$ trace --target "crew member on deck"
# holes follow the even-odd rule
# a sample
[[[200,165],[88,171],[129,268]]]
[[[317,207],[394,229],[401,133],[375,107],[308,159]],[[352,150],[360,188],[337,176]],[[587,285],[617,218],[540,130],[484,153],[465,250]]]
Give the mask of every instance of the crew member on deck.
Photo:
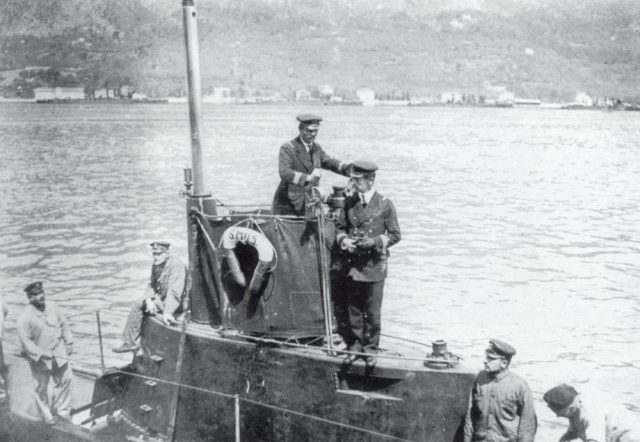
[[[572,386],[567,384],[561,384],[549,390],[544,394],[543,399],[549,408],[559,417],[567,418],[569,425],[567,431],[559,438],[559,442],[573,441],[624,442],[640,442],[640,421],[631,412],[618,405],[605,404],[600,399],[596,400],[585,398]]]
[[[17,330],[23,350],[29,360],[33,381],[35,401],[45,423],[49,425],[55,425],[54,414],[64,420],[70,421],[71,402],[70,398],[73,375],[68,360],[73,353],[72,335],[64,316],[55,303],[46,300],[42,282],[35,282],[26,286],[24,290],[30,303],[22,312],[17,321]],[[54,379],[55,387],[50,402],[48,392],[50,378]]]
[[[322,118],[312,114],[303,114],[296,116],[299,123],[299,136],[281,146],[279,156],[279,173],[281,181],[276,191],[273,202],[273,214],[305,216],[305,209],[306,195],[314,187],[318,186],[323,169],[329,170],[347,176],[349,165],[327,155],[319,144],[315,141]]]
[[[346,297],[348,324],[343,336],[349,351],[372,353],[365,358],[366,365],[373,367],[376,363],[375,353],[378,349],[381,327],[381,307],[383,295],[384,283],[387,273],[388,248],[400,241],[401,235],[394,205],[391,201],[378,193],[374,188],[377,166],[373,163],[365,161],[353,162],[350,175],[356,192],[345,199],[345,206],[341,216],[336,223],[337,232],[336,241],[344,252],[341,263]],[[349,354],[344,363],[351,363],[358,357]]]
[[[155,241],[151,243],[153,259],[150,282],[147,288],[147,293],[142,297],[136,300],[132,306],[123,333],[123,344],[112,350],[117,353],[134,352],[139,348],[138,342],[142,329],[144,315],[151,315],[160,314],[165,325],[176,325],[176,319],[181,318],[186,309],[187,275],[186,268],[182,260],[170,254],[170,243],[166,241]]]
[[[527,382],[509,370],[509,365],[516,352],[515,348],[503,341],[496,339],[489,341],[489,346],[485,352],[485,368],[478,375],[471,391],[469,407],[466,415],[464,429],[464,442],[484,441],[489,442],[534,442],[537,428],[537,420],[532,397]]]

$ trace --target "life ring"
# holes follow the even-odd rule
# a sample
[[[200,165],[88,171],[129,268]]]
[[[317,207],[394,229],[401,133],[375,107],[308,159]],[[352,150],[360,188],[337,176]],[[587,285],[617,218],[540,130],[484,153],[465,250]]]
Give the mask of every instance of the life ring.
[[[248,289],[251,294],[256,293],[259,289],[264,281],[266,273],[271,270],[271,266],[275,253],[273,246],[267,238],[261,233],[255,230],[249,228],[232,226],[223,232],[222,241],[223,255],[227,262],[234,280],[239,286],[246,287],[247,283],[234,250],[237,244],[240,243],[254,247],[258,253],[258,262],[254,270]]]

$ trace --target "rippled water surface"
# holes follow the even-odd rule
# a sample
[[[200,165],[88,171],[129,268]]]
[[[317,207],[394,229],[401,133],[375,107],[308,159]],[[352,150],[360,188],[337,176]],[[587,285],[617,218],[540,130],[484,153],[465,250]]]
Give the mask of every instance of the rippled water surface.
[[[451,350],[464,356],[468,365],[480,368],[488,338],[503,338],[519,349],[512,368],[529,381],[534,394],[541,427],[539,440],[557,440],[563,431],[541,400],[541,393],[560,382],[571,382],[581,391],[640,411],[640,113],[522,109],[472,109],[327,106],[280,106],[205,106],[205,146],[207,187],[223,202],[270,203],[277,182],[277,147],[298,133],[294,116],[300,111],[321,113],[325,119],[318,140],[330,154],[344,160],[371,159],[381,166],[377,181],[378,190],[395,202],[404,239],[393,249],[383,308],[383,332],[426,342],[440,338],[447,339]],[[77,356],[89,365],[100,365],[95,309],[109,307],[101,312],[107,364],[120,362],[109,351],[118,341],[130,300],[142,294],[150,266],[148,240],[161,237],[173,240],[178,256],[186,257],[184,201],[179,197],[183,167],[191,162],[186,105],[66,105],[0,104],[0,288],[11,310],[4,345],[16,342],[15,319],[26,300],[22,288],[33,280],[44,280],[48,295],[65,309],[80,343]],[[341,183],[343,178],[325,172],[324,185]]]

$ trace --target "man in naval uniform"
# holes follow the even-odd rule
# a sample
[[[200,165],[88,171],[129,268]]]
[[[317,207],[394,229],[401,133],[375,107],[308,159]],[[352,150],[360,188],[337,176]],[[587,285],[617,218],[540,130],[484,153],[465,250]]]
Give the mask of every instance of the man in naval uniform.
[[[17,331],[24,351],[29,361],[34,382],[35,392],[35,401],[44,421],[49,425],[55,424],[54,414],[65,420],[70,420],[71,403],[70,399],[72,378],[72,372],[69,366],[68,359],[73,353],[72,336],[64,316],[55,303],[45,300],[45,294],[42,282],[35,282],[26,286],[25,291],[30,304],[23,310],[17,321]],[[52,377],[55,385],[51,402],[48,398],[48,385]]]
[[[357,161],[352,164],[350,176],[354,187],[355,193],[345,199],[345,206],[341,216],[336,223],[336,241],[343,251],[342,264],[347,311],[347,326],[343,336],[349,351],[371,353],[364,359],[367,366],[372,367],[377,363],[374,355],[378,348],[381,328],[381,307],[383,295],[384,283],[387,273],[388,248],[400,241],[401,235],[394,204],[377,192],[374,187],[377,167],[373,162]],[[358,356],[351,354],[345,358],[345,363],[352,363]]]
[[[312,188],[318,186],[323,168],[346,176],[348,172],[349,165],[327,155],[319,144],[315,141],[322,118],[312,114],[302,114],[297,116],[299,123],[299,135],[281,146],[279,154],[279,173],[281,180],[276,190],[273,202],[273,208],[274,214],[304,216],[305,212],[306,195],[310,192]]]
[[[469,407],[465,418],[464,435],[464,442],[484,441],[489,442],[534,442],[537,428],[537,420],[532,397],[527,382],[508,369],[512,358],[516,352],[515,348],[503,341],[496,339],[489,341],[489,346],[485,352],[485,369],[479,373],[472,388]]]
[[[161,315],[162,321],[167,325],[176,325],[176,319],[181,317],[186,310],[187,274],[185,264],[177,257],[170,254],[170,243],[166,241],[155,241],[151,243],[153,260],[150,281],[145,295],[135,301],[131,308],[123,333],[123,344],[111,350],[117,353],[135,352],[139,349],[138,340],[140,336],[145,315]]]

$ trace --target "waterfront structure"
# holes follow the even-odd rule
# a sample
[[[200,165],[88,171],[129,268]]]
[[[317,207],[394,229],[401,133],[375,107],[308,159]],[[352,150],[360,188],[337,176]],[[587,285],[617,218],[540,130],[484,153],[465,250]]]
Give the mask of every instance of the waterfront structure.
[[[375,105],[376,101],[375,96],[375,91],[369,88],[361,88],[356,91],[356,95],[358,99],[362,104],[364,106],[371,106]]]
[[[57,87],[53,88],[46,87],[42,88],[35,88],[34,93],[36,101],[39,100],[81,100],[85,99],[85,95],[84,88],[80,87]]]

